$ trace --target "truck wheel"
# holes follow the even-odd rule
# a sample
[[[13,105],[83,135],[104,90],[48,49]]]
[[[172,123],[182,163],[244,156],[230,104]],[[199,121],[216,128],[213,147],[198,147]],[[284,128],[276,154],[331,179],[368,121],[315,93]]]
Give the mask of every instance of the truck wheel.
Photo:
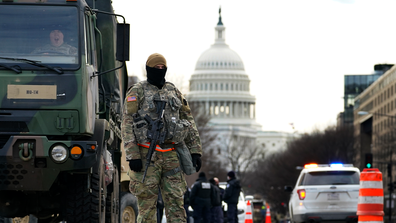
[[[138,208],[137,203],[137,199],[135,196],[128,192],[122,192],[121,195],[121,199],[120,218],[120,223],[133,223],[137,222]]]
[[[104,164],[103,155],[100,155],[97,164],[97,166],[92,169],[92,174],[89,175],[85,174],[77,174],[69,175],[68,183],[67,187],[68,191],[66,194],[66,208],[65,219],[67,223],[105,223],[106,203],[106,198],[107,188],[105,184]]]
[[[107,191],[106,206],[106,223],[113,223],[117,222],[120,218],[120,209],[119,211],[120,203],[120,194],[119,196],[120,184],[119,179],[118,170],[116,166],[114,166],[114,173],[112,183],[108,185]]]

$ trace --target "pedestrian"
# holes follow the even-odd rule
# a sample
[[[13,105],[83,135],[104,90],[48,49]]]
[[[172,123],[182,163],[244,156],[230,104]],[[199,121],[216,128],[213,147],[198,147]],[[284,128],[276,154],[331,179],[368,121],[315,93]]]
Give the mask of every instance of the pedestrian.
[[[193,214],[194,222],[200,223],[202,218],[205,223],[210,221],[210,209],[212,201],[213,191],[211,184],[207,181],[206,176],[204,172],[200,172],[199,175],[198,179],[196,181],[192,186],[190,197],[190,203],[194,211]]]
[[[227,203],[228,208],[227,209],[227,219],[229,223],[236,223],[238,222],[237,211],[237,205],[239,200],[239,196],[241,191],[240,181],[236,179],[235,172],[231,171],[227,173],[227,184],[223,198],[224,202]]]
[[[222,206],[222,197],[224,193],[224,189],[220,188],[219,186],[219,182],[218,178],[214,177],[209,180],[209,182],[212,184],[214,192],[214,197],[212,200],[212,207],[210,208],[211,218],[210,223],[223,223],[224,219],[223,211]]]
[[[188,187],[186,187],[186,191],[183,197],[184,199],[184,208],[186,212],[187,218],[187,223],[190,223],[190,213],[188,209],[190,205],[190,195],[191,189]]]
[[[186,213],[183,206],[183,197],[187,185],[183,172],[188,175],[200,170],[201,164],[201,158],[202,150],[199,135],[188,102],[175,85],[165,80],[165,76],[167,69],[167,62],[163,55],[155,53],[148,57],[146,63],[147,79],[132,86],[127,92],[124,105],[122,121],[122,134],[126,155],[126,159],[129,163],[130,192],[138,198],[138,212],[137,223],[156,223],[156,205],[160,188],[163,198],[166,217],[168,222],[186,222]],[[147,158],[150,140],[155,135],[160,136],[152,156]],[[147,173],[144,172],[148,166]]]

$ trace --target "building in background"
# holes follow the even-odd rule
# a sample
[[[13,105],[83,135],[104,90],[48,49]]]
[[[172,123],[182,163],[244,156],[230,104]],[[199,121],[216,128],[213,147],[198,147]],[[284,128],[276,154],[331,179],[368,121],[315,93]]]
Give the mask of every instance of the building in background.
[[[353,124],[354,128],[355,146],[357,153],[355,165],[361,169],[365,168],[365,160],[366,154],[373,154],[373,160],[372,166],[383,173],[384,186],[394,181],[392,172],[395,171],[396,143],[396,66],[393,66],[366,89],[362,93],[355,97],[354,106],[354,120]],[[384,203],[389,203],[389,189],[384,196],[385,200]],[[390,164],[390,169],[387,168]]]
[[[339,113],[337,120],[337,126],[349,125],[353,125],[353,115],[354,101],[355,97],[364,91],[368,87],[373,83],[382,75],[394,65],[392,64],[378,64],[374,66],[374,73],[367,75],[344,75],[344,112]]]
[[[250,80],[244,68],[244,64],[240,56],[225,43],[225,27],[222,22],[221,13],[215,31],[215,43],[207,50],[202,53],[196,64],[195,70],[190,79],[189,92],[186,96],[190,104],[194,104],[197,107],[201,108],[201,112],[211,117],[210,124],[214,133],[218,136],[215,144],[211,145],[212,149],[223,159],[224,163],[228,163],[236,172],[241,170],[235,167],[235,163],[247,158],[254,152],[256,158],[262,158],[267,149],[274,151],[274,148],[280,148],[288,137],[288,133],[270,132],[261,131],[262,125],[256,122],[256,98],[250,92]]]

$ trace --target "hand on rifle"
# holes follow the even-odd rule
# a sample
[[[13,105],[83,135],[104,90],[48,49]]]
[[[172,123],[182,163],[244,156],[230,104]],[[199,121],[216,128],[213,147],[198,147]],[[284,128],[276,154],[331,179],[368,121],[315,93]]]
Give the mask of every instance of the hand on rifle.
[[[132,171],[137,172],[141,172],[143,167],[142,164],[142,160],[140,159],[133,159],[129,161],[129,166]]]

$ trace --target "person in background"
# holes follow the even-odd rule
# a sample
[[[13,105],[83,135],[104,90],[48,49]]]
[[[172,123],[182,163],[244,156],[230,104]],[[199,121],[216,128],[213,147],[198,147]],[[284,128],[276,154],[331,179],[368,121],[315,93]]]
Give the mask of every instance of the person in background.
[[[190,197],[190,203],[194,211],[193,214],[194,222],[200,223],[201,219],[206,223],[210,221],[210,209],[212,202],[213,190],[211,184],[207,181],[206,176],[204,172],[200,172],[198,178],[192,187]]]
[[[214,197],[212,200],[212,207],[210,208],[211,218],[210,223],[223,223],[224,219],[222,205],[222,198],[224,191],[225,190],[219,187],[219,182],[218,178],[214,177],[209,180],[213,187]]]
[[[227,173],[227,184],[223,198],[224,202],[226,202],[228,207],[227,212],[227,219],[229,223],[236,223],[238,222],[237,213],[237,205],[239,200],[239,196],[241,191],[240,181],[236,179],[235,172],[231,171]]]
[[[184,195],[184,208],[186,212],[187,218],[187,223],[190,223],[190,213],[188,209],[188,208],[190,205],[190,196],[191,190],[188,186],[186,189],[186,191]]]

